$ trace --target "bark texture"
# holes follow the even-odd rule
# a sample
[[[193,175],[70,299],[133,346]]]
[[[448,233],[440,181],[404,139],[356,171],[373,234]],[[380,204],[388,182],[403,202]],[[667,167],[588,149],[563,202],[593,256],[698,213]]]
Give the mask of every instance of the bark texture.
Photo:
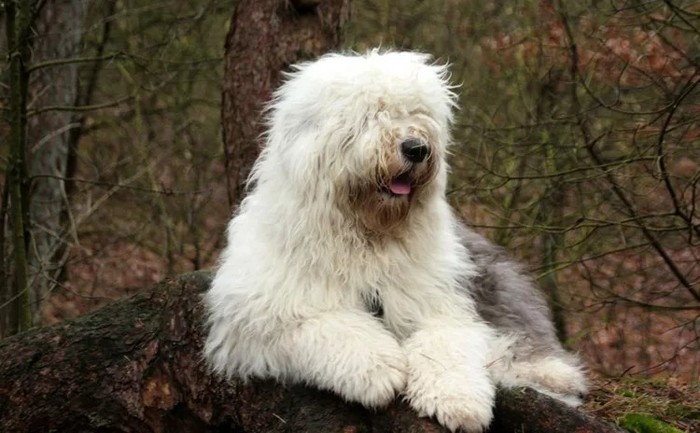
[[[225,71],[222,96],[222,120],[229,204],[233,205],[241,198],[244,185],[253,163],[259,152],[259,138],[262,131],[261,113],[264,103],[269,100],[273,90],[279,85],[282,73],[293,63],[314,58],[339,46],[342,27],[349,17],[350,0],[241,0],[236,4],[231,21],[231,27],[225,41]]]
[[[76,320],[23,333],[0,342],[0,432],[13,432],[197,432],[273,433],[278,432],[364,432],[413,433],[446,431],[430,419],[420,418],[404,403],[397,402],[384,411],[372,412],[353,404],[348,404],[331,394],[300,386],[283,386],[266,380],[244,384],[234,381],[226,383],[207,374],[200,357],[203,332],[200,296],[210,283],[210,273],[199,272],[168,280],[129,299],[117,302]],[[595,420],[530,390],[499,391],[495,422],[490,433],[551,433],[620,432],[615,428]]]
[[[41,323],[40,309],[42,301],[55,286],[63,267],[67,229],[64,215],[68,208],[68,198],[64,181],[68,173],[72,132],[81,126],[78,117],[65,108],[77,105],[79,90],[79,65],[75,62],[36,69],[32,74],[29,86],[29,99],[38,110],[46,110],[50,107],[61,107],[41,112],[30,119],[28,126],[28,148],[32,186],[30,195],[31,235],[29,273],[31,284],[31,307],[34,323]],[[39,64],[78,57],[82,49],[83,26],[88,7],[87,0],[47,0],[36,18],[32,54],[32,64]]]

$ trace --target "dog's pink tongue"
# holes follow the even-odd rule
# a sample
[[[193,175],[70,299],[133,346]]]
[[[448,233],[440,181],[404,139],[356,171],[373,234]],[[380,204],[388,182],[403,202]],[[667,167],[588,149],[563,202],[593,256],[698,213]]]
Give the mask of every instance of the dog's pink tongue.
[[[408,195],[411,191],[411,187],[410,183],[404,180],[400,179],[393,179],[390,183],[389,188],[392,193],[396,195]]]

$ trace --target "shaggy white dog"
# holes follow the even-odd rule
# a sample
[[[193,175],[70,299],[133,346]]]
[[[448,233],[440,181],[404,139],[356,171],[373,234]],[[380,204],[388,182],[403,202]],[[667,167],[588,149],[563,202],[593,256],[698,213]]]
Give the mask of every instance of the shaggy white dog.
[[[419,53],[373,51],[365,55],[330,55],[296,67],[269,106],[266,145],[252,171],[251,190],[228,227],[228,242],[217,273],[205,298],[210,327],[204,354],[212,370],[227,376],[270,378],[310,384],[370,407],[382,407],[401,394],[421,415],[432,416],[451,430],[482,431],[491,421],[496,386],[530,386],[571,403],[585,390],[585,379],[578,361],[559,346],[545,305],[528,278],[493,245],[459,225],[445,198],[448,167],[445,160],[455,99],[445,66],[431,64],[428,56]]]

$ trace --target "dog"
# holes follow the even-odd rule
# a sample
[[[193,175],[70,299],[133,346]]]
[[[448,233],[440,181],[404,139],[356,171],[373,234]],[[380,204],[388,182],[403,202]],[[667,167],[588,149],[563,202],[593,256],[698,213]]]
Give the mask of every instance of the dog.
[[[267,106],[265,145],[252,170],[248,194],[228,225],[227,240],[215,277],[204,299],[209,324],[203,355],[213,372],[231,378],[273,378],[281,382],[306,383],[371,408],[381,408],[401,395],[421,416],[431,416],[451,431],[481,432],[492,420],[496,387],[529,386],[574,405],[587,388],[582,363],[559,344],[546,304],[523,269],[492,244],[460,223],[446,200],[448,168],[446,161],[456,99],[447,66],[434,63],[427,54],[373,50],[364,54],[328,54],[315,61],[296,65]]]

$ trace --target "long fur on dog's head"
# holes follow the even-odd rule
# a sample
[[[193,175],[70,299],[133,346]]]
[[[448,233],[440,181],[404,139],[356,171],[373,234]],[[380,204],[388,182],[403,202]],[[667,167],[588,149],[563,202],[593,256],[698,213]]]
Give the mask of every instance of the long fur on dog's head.
[[[327,211],[339,211],[367,233],[394,233],[411,212],[415,212],[433,197],[444,193],[446,178],[445,153],[450,140],[449,133],[455,97],[448,82],[447,66],[430,63],[428,55],[408,52],[379,52],[375,50],[364,55],[350,56],[329,54],[314,62],[298,65],[275,94],[267,112],[268,128],[265,147],[253,170],[251,181],[258,187],[265,183],[276,182],[298,200],[303,201],[319,202],[333,204],[334,208]],[[429,151],[424,161],[413,163],[402,154],[401,144],[410,139],[417,139],[428,146]]]

